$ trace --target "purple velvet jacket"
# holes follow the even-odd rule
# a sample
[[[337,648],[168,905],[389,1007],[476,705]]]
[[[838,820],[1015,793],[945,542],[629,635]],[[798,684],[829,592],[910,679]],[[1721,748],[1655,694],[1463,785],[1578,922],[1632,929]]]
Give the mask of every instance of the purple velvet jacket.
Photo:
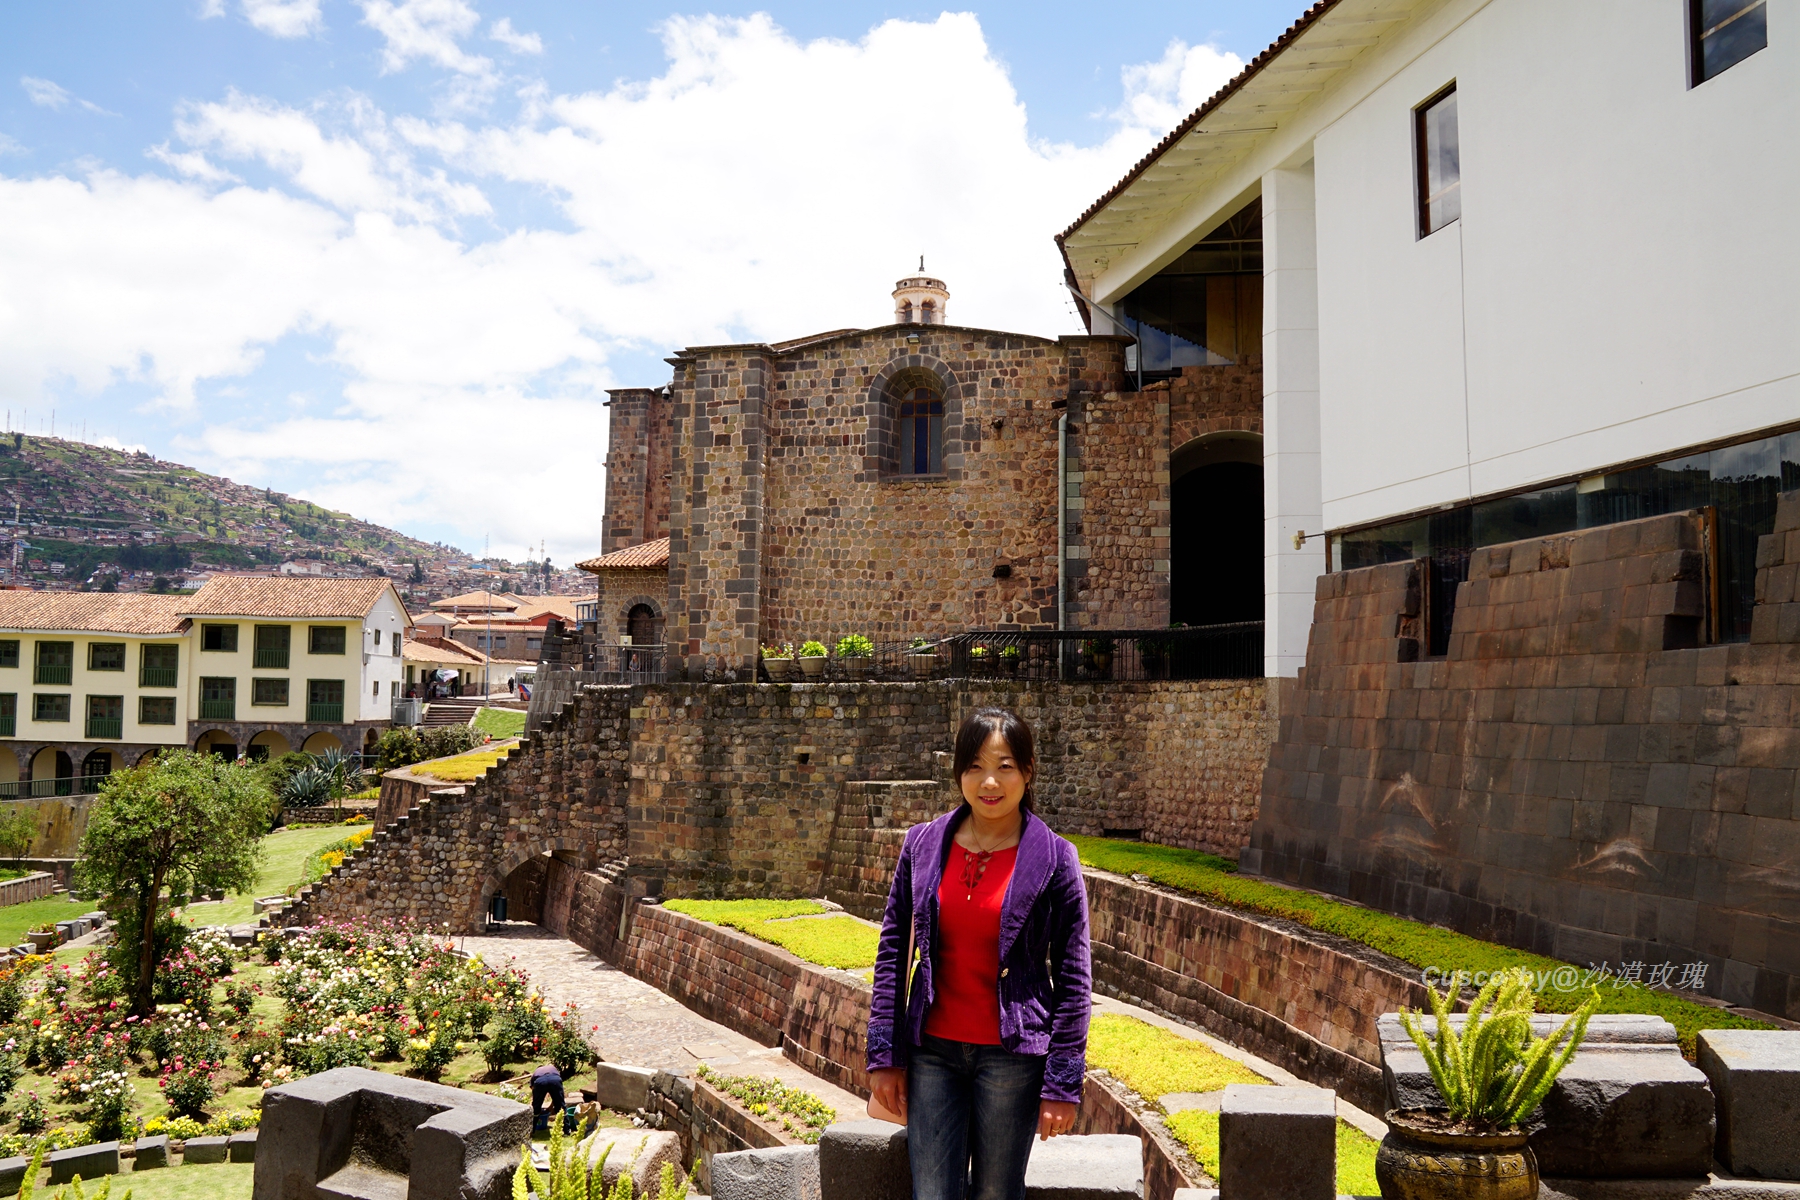
[[[1079,1103],[1081,1099],[1092,989],[1087,898],[1076,849],[1037,818],[1026,813],[1013,872],[1003,902],[1000,929],[999,1005],[1001,1045],[1014,1053],[1046,1056],[1041,1099]],[[905,1066],[912,1047],[921,1044],[926,1015],[934,998],[933,975],[939,914],[937,892],[957,827],[971,811],[966,803],[953,812],[907,830],[884,915],[874,975],[867,1040],[867,1065],[869,1070]],[[918,954],[905,1012],[901,1017],[902,966],[910,926]]]

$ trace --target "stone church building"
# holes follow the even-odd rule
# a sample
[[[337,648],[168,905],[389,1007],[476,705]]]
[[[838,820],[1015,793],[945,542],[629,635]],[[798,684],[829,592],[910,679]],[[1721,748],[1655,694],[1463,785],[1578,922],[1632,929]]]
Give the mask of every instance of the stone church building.
[[[1261,618],[1261,376],[1257,352],[1145,374],[1133,338],[1109,331],[1053,338],[959,326],[948,321],[949,289],[923,274],[898,282],[893,323],[873,329],[843,329],[783,342],[691,347],[676,353],[668,386],[612,391],[602,555],[581,565],[598,577],[597,626],[601,642],[665,642],[671,670],[691,678],[750,678],[760,645],[835,639],[853,632],[887,643],[981,629],[1141,629]],[[1259,303],[1242,305],[1246,322],[1260,325]]]

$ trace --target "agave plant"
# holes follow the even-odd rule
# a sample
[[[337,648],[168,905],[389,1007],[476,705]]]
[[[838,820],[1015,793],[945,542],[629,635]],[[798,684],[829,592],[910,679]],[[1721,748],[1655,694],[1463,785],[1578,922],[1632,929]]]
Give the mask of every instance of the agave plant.
[[[317,764],[308,764],[289,776],[282,788],[281,799],[286,807],[297,808],[323,807],[331,803],[336,790],[336,780],[332,773]]]
[[[1452,1026],[1450,1007],[1457,987],[1453,981],[1442,995],[1428,988],[1435,1024],[1435,1037],[1427,1034],[1420,1014],[1404,1008],[1400,1014],[1401,1025],[1419,1048],[1452,1120],[1499,1129],[1520,1128],[1542,1101],[1583,1040],[1588,1021],[1601,1002],[1598,989],[1547,1038],[1532,1038],[1530,1021],[1536,1006],[1531,974],[1521,967],[1493,978],[1476,996],[1461,1032]]]

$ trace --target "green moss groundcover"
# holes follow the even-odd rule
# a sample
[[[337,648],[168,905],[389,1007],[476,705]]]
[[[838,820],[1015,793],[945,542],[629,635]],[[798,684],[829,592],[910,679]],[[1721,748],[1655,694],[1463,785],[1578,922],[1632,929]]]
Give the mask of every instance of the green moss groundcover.
[[[1435,969],[1442,978],[1457,970],[1489,974],[1517,966],[1529,969],[1541,982],[1537,1003],[1541,1011],[1569,1013],[1586,998],[1592,985],[1588,971],[1532,953],[1487,942],[1455,932],[1235,873],[1235,864],[1212,855],[1180,848],[1074,835],[1083,865],[1123,875],[1142,874],[1154,882],[1229,908],[1280,917],[1372,947],[1418,967]],[[1600,981],[1601,1013],[1651,1014],[1665,1018],[1676,1027],[1684,1055],[1693,1060],[1697,1031],[1710,1028],[1771,1028],[1768,1024],[1632,983],[1621,984],[1610,978]]]
[[[879,934],[873,926],[847,915],[825,916],[830,910],[814,900],[670,900],[663,907],[703,921],[739,930],[755,938],[781,947],[803,960],[822,966],[843,969],[867,968],[874,965]]]

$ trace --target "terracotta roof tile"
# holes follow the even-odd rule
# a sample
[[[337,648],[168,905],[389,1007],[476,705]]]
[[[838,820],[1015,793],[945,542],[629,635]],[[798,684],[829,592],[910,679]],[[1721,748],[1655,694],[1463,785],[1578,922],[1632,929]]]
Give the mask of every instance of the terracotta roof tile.
[[[180,633],[187,625],[183,613],[191,601],[186,595],[155,595],[143,593],[89,593],[0,590],[0,630],[93,632],[148,635]]]
[[[482,653],[472,648],[453,643],[435,641],[427,642],[408,639],[403,644],[402,656],[404,661],[424,662],[460,666],[480,665],[486,659]]]
[[[293,619],[318,618],[365,618],[392,583],[384,577],[353,579],[287,577],[215,576],[180,609],[186,615],[265,617]]]
[[[519,607],[518,600],[506,593],[482,591],[477,590],[431,602],[431,608],[442,611],[451,608],[464,607],[489,608],[513,610]]]
[[[592,573],[608,569],[666,569],[669,562],[670,538],[664,538],[623,549],[576,564],[578,569]]]

